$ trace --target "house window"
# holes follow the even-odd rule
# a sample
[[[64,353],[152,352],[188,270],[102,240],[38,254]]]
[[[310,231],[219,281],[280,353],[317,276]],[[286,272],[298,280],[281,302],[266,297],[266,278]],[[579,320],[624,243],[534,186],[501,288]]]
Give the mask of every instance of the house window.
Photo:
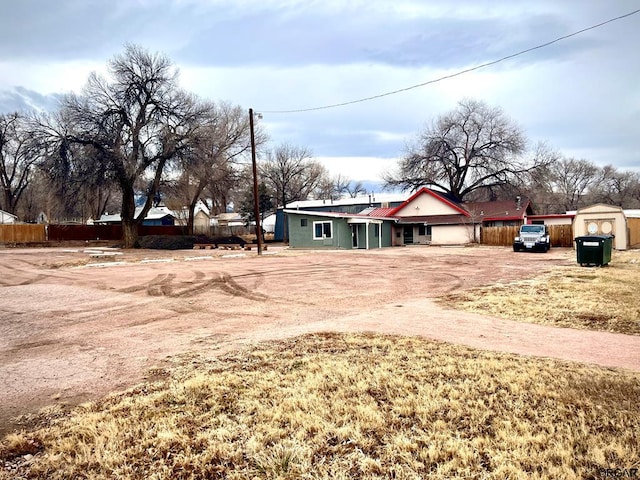
[[[421,236],[431,236],[432,234],[432,229],[431,225],[419,225],[418,228],[418,235]]]
[[[304,218],[303,217],[300,221],[300,226],[303,227],[307,227],[308,225],[308,219]]]
[[[321,240],[326,238],[328,239],[332,238],[332,224],[331,220],[326,222],[313,222],[314,232],[313,240]]]

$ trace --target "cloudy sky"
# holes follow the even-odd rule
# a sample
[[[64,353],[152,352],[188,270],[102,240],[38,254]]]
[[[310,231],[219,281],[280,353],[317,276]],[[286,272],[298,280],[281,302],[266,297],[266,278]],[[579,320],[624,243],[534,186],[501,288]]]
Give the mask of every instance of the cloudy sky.
[[[284,142],[307,147],[334,173],[341,173],[355,180],[374,181],[402,155],[406,143],[437,116],[455,108],[459,99],[474,98],[502,108],[526,133],[532,146],[542,140],[565,155],[589,160],[601,165],[612,164],[621,169],[640,169],[640,13],[492,66],[394,95],[342,107],[295,113],[278,113],[352,101],[428,82],[544,43],[639,9],[640,0],[90,0],[0,0],[0,111],[6,112],[29,105],[53,106],[59,93],[80,91],[91,71],[105,72],[106,62],[130,42],[169,56],[179,68],[181,85],[201,97],[232,102],[263,113],[261,124],[275,145]]]

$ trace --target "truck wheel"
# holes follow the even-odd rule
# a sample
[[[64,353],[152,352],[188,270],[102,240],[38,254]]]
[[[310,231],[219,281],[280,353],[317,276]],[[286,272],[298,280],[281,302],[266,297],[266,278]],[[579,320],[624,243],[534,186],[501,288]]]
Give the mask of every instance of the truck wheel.
[[[515,252],[519,252],[520,248],[519,247],[514,245],[513,247],[513,251]]]

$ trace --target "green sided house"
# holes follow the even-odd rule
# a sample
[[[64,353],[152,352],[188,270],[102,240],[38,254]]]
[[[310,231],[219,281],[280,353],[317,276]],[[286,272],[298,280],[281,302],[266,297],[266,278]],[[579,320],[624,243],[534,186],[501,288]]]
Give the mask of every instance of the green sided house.
[[[338,212],[319,212],[300,210],[285,210],[288,224],[289,244],[291,248],[369,249],[391,246],[391,232],[393,220],[386,218],[378,218],[364,214],[350,214]]]
[[[326,212],[292,209],[285,209],[289,238],[290,248],[321,248],[366,249],[408,245],[461,245],[479,241],[481,225],[517,225],[526,223],[526,216],[532,214],[529,202],[518,197],[515,201],[470,203],[460,204],[443,194],[423,187],[397,207],[385,208],[367,208],[356,214],[340,212]]]

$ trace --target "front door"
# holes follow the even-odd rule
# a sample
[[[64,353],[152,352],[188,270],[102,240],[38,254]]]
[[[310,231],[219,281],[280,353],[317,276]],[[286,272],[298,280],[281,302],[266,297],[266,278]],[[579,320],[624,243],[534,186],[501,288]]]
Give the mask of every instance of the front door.
[[[358,225],[354,224],[349,225],[351,229],[352,243],[352,248],[358,248]]]
[[[409,244],[413,244],[413,227],[414,226],[410,225],[408,226],[404,226],[403,237],[403,241],[405,245]]]

